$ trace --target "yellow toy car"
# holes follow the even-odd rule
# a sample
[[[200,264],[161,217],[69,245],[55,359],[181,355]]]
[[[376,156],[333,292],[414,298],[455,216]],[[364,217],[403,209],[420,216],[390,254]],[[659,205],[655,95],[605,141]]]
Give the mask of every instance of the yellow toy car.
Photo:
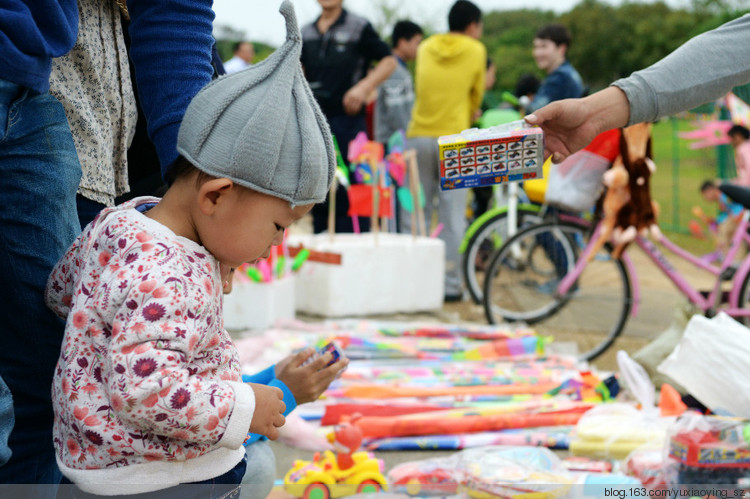
[[[382,460],[376,459],[371,453],[364,451],[355,452],[347,457],[351,465],[345,469],[341,469],[337,455],[330,451],[326,451],[322,454],[316,453],[312,461],[297,460],[284,478],[285,491],[294,496],[306,499],[328,499],[342,497],[360,493],[377,492],[386,488],[386,480],[383,473],[384,467]]]

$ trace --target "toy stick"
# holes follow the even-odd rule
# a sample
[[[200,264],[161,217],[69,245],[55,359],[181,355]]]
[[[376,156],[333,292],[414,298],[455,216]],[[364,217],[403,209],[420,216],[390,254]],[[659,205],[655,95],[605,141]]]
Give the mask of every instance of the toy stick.
[[[386,165],[384,162],[379,162],[379,185],[385,189],[386,187],[386,182],[388,173]],[[381,216],[380,218],[381,230],[384,232],[388,232],[388,220],[386,216]],[[380,202],[378,205],[378,214],[380,214],[379,207]]]
[[[258,283],[263,281],[263,276],[258,268],[254,266],[249,266],[247,269],[246,273],[249,278],[254,282]]]
[[[373,209],[371,215],[371,231],[373,231],[375,246],[378,246],[379,220],[378,217],[380,199],[379,198],[379,171],[378,164],[375,160],[371,159],[369,163],[370,163],[372,174],[373,202]]]
[[[258,261],[258,269],[261,273],[263,282],[268,282],[272,281],[272,272],[271,267],[267,259],[262,259]]]
[[[307,248],[302,248],[295,256],[290,269],[294,272],[298,271],[304,263],[310,256],[310,250],[306,249]]]
[[[412,191],[412,197],[413,209],[416,216],[420,235],[425,237],[426,233],[424,211],[420,201],[420,182],[417,159],[415,150],[411,149],[405,152],[405,158],[407,161],[410,178],[410,184]]]
[[[338,181],[334,175],[334,179],[330,189],[329,196],[329,202],[328,225],[328,230],[331,241],[333,241],[335,233],[335,221],[336,199],[336,192]]]
[[[426,236],[426,224],[424,210],[422,204],[422,200],[420,195],[421,191],[421,182],[418,169],[416,154],[413,157],[412,168],[415,179],[415,188],[416,192],[415,203],[419,227],[419,232],[422,237]]]
[[[410,214],[411,222],[411,229],[412,237],[416,239],[417,233],[417,217],[416,206],[418,203],[418,189],[415,185],[416,180],[415,176],[411,172],[411,167],[413,156],[417,153],[412,148],[404,152],[404,157],[407,167],[409,178],[409,192],[411,193],[412,201],[412,209]]]

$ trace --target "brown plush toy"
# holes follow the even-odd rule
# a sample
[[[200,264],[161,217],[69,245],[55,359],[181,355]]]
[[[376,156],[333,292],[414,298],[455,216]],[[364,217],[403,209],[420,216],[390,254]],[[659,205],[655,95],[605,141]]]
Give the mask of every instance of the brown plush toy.
[[[602,213],[599,238],[589,256],[589,260],[610,238],[614,244],[613,257],[619,258],[623,250],[637,235],[649,230],[658,235],[658,227],[656,223],[656,206],[650,196],[650,177],[655,169],[651,156],[651,124],[641,123],[623,129],[620,141],[620,155],[604,175],[603,181],[608,188],[601,205]]]
[[[599,227],[598,239],[591,248],[588,257],[590,262],[603,245],[613,237],[617,226],[618,215],[623,208],[630,202],[629,181],[629,174],[618,157],[612,167],[603,174],[602,180],[607,189],[601,204],[602,216]]]
[[[651,123],[640,123],[624,129],[621,141],[621,156],[623,164],[629,175],[630,202],[625,205],[618,213],[616,226],[618,230],[614,233],[615,247],[612,257],[619,258],[626,245],[634,239],[636,234],[645,236],[648,229],[658,234],[658,227],[656,223],[656,210],[650,194],[650,177],[656,169],[652,159],[651,136]]]

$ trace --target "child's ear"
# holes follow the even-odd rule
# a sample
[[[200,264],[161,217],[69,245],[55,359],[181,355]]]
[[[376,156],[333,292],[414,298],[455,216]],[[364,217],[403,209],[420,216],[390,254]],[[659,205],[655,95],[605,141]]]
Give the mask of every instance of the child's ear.
[[[201,211],[206,215],[212,215],[223,200],[231,191],[234,187],[233,181],[227,178],[216,178],[205,182],[201,185],[197,193],[198,199],[198,204]]]

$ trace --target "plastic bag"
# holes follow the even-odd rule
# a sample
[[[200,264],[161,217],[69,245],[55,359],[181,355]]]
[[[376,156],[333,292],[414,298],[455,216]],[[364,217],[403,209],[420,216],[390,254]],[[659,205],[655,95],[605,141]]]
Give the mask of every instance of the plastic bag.
[[[737,322],[724,313],[720,313],[712,319],[697,315],[693,316],[689,322],[683,338],[666,360],[659,365],[658,370],[682,385],[690,394],[715,413],[750,418],[750,391],[747,387],[750,379],[750,330]]]
[[[602,175],[610,167],[610,160],[600,155],[586,150],[582,150],[570,156],[562,162],[551,166],[545,199],[547,203],[569,211],[586,211],[592,208],[603,189]]]
[[[705,484],[746,485],[750,479],[750,420],[737,418],[706,416],[689,410],[679,418],[669,429],[668,459],[665,471],[667,483],[671,485],[683,484]],[[737,493],[729,491],[728,497],[737,497]],[[724,493],[713,493],[717,496],[727,497]]]
[[[570,443],[569,449],[572,455],[598,458],[623,459],[632,451],[642,448],[661,449],[666,441],[667,428],[674,418],[662,418],[653,413],[645,413],[628,404],[618,403],[607,403],[595,407],[584,414],[577,424],[575,436]]]

